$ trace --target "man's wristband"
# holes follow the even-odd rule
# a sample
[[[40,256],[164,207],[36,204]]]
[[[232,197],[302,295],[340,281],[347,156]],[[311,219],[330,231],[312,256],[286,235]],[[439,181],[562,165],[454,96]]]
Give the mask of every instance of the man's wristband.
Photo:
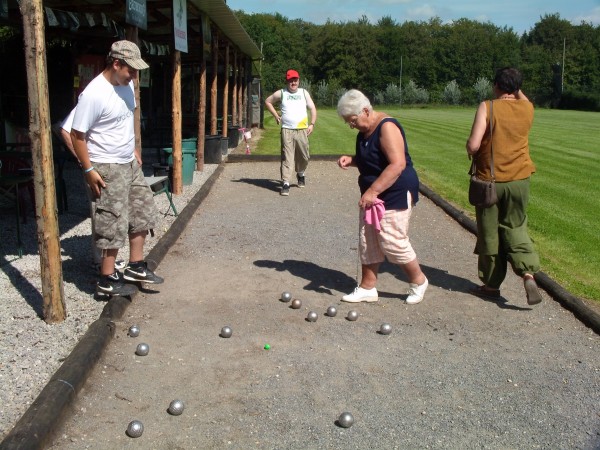
[[[92,171],[93,169],[94,171],[94,166],[89,167],[91,168],[86,169],[82,172],[84,172],[84,174],[86,174]]]
[[[312,123],[309,125],[314,127],[315,125],[315,123]]]

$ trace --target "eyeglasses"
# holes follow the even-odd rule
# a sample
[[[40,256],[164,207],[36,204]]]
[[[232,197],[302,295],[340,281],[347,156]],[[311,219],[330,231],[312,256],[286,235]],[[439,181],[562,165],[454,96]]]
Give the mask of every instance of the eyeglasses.
[[[359,112],[357,116],[352,120],[346,122],[350,127],[351,128],[356,128],[358,120],[358,119],[362,113],[363,114],[365,110],[363,108],[363,110]]]

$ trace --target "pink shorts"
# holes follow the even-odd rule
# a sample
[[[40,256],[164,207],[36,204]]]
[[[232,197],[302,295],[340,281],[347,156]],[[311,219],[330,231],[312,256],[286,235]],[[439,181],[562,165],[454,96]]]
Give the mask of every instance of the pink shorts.
[[[416,259],[416,255],[410,243],[408,235],[409,223],[412,211],[412,197],[409,191],[407,195],[409,208],[402,210],[387,210],[380,222],[381,227],[381,231],[378,233],[374,226],[365,224],[364,217],[364,210],[360,210],[360,229],[359,248],[360,260],[363,265],[382,263],[387,256],[388,261],[394,264],[406,264]]]

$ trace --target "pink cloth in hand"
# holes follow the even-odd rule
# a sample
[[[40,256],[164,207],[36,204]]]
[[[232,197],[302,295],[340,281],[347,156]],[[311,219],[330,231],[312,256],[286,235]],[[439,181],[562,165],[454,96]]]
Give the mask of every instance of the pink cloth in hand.
[[[380,232],[381,229],[380,222],[383,217],[385,212],[385,208],[383,200],[379,199],[376,199],[372,206],[365,208],[365,214],[364,219],[366,224],[374,226],[377,232]]]

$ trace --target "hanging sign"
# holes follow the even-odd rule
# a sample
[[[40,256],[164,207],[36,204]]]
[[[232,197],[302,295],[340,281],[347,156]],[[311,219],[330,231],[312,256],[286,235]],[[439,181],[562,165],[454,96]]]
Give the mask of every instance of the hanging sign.
[[[125,19],[127,24],[133,25],[145,30],[147,29],[147,13],[146,0],[126,0],[126,15]]]
[[[212,45],[212,37],[210,25],[210,21],[209,17],[205,14],[201,14],[201,26],[203,38],[203,56],[205,60],[210,59]]]
[[[188,52],[187,33],[187,9],[186,0],[173,0],[173,6],[172,10],[173,14],[174,38],[175,49],[179,51],[187,53]]]

